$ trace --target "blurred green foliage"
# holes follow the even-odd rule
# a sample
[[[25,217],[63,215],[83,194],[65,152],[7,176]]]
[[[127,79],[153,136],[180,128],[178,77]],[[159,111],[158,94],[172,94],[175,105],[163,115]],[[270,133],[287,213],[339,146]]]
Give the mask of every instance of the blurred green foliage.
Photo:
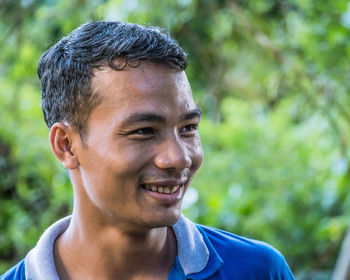
[[[189,67],[187,71],[196,100],[205,113],[200,129],[206,159],[184,201],[184,213],[197,222],[221,228],[242,235],[266,241],[280,250],[286,257],[297,279],[329,279],[346,229],[350,220],[349,170],[350,86],[349,58],[350,54],[350,4],[343,0],[324,1],[320,0],[249,0],[169,0],[165,1],[145,0],[76,0],[64,1],[42,0],[0,0],[0,216],[0,273],[22,258],[36,242],[43,230],[54,221],[70,212],[72,207],[72,193],[68,175],[51,154],[47,138],[48,132],[42,119],[39,82],[36,76],[36,66],[42,52],[73,29],[86,21],[99,20],[119,20],[167,27],[189,55]]]

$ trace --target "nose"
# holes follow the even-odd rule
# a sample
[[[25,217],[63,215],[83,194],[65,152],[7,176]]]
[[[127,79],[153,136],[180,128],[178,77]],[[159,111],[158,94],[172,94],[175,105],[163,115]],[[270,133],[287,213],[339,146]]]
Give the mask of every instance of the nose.
[[[192,166],[192,161],[184,142],[183,144],[180,139],[175,139],[178,137],[174,136],[164,141],[159,145],[158,149],[157,154],[154,159],[154,163],[158,168],[163,169],[174,169],[177,171],[181,171]]]

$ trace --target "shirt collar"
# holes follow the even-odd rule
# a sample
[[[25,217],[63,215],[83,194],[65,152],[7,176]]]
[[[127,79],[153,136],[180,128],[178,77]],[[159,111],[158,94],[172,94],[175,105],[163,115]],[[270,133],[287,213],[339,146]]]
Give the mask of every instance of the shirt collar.
[[[49,227],[43,234],[40,238],[37,244],[28,254],[25,259],[25,271],[26,279],[45,280],[59,280],[56,270],[55,266],[53,253],[54,247],[54,243],[57,237],[63,233],[68,227],[71,219],[70,215],[58,221]]]
[[[206,266],[208,262],[209,258],[209,252],[202,235],[193,223],[182,215],[176,224],[173,225],[173,229],[175,233],[177,241],[178,247],[178,258],[185,275],[199,272],[203,270]]]
[[[207,279],[219,269],[223,263],[223,262],[200,225],[195,224],[182,215],[177,223],[173,227],[178,243],[178,258],[185,275],[190,277],[192,279]]]
[[[191,275],[192,279],[205,279],[217,271],[223,262],[211,244],[204,231],[182,215],[177,223],[172,226],[176,236],[178,249],[178,260],[186,276]],[[53,250],[55,240],[60,235],[68,228],[71,219],[71,215],[58,221],[49,227],[43,234],[34,248],[30,251],[25,259],[25,272],[27,279],[48,280],[59,280],[54,263]]]

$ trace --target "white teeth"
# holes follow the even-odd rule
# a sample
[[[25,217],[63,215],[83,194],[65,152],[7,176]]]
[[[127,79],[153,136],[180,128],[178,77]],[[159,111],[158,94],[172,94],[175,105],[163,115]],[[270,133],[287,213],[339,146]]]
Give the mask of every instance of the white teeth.
[[[164,193],[170,193],[170,191],[171,191],[169,187],[164,187],[164,191],[163,189]]]
[[[145,188],[149,190],[154,192],[170,194],[171,193],[175,193],[178,189],[180,187],[179,185],[171,187],[167,186],[161,186],[149,185],[145,185]]]

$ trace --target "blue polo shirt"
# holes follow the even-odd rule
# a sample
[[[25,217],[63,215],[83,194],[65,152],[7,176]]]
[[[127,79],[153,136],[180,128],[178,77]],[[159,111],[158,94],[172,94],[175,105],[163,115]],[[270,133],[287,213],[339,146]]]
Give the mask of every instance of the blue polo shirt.
[[[258,280],[279,279],[288,280],[294,278],[284,258],[277,250],[265,243],[245,238],[217,229],[195,224],[182,216],[180,219],[173,227],[177,239],[178,247],[178,252],[172,269],[167,280],[204,279],[215,280],[228,279],[232,280],[239,279],[247,280],[251,279]],[[70,217],[66,217],[47,229],[34,249],[32,249],[25,259],[20,262],[0,277],[0,280],[22,280],[26,279],[35,280],[59,280],[55,267],[53,259],[53,249],[54,241],[68,226],[70,221]]]

